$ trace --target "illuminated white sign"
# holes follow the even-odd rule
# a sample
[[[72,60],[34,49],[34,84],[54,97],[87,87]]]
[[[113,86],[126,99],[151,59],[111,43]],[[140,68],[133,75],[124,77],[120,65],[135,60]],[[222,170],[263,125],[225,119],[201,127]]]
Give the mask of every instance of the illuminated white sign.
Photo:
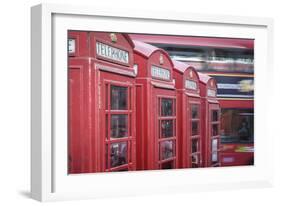
[[[76,42],[75,39],[68,39],[68,53],[75,53],[76,46]]]
[[[214,97],[216,96],[216,91],[212,89],[208,89],[207,92],[207,96]]]
[[[185,88],[195,90],[197,90],[197,83],[194,81],[190,80],[186,80],[185,83]]]
[[[116,48],[99,42],[96,42],[96,53],[100,56],[116,61],[123,63],[129,64],[129,53],[127,51]]]
[[[166,80],[170,80],[170,71],[166,69],[160,67],[154,66],[152,66],[151,69],[151,73],[152,77],[158,78]]]

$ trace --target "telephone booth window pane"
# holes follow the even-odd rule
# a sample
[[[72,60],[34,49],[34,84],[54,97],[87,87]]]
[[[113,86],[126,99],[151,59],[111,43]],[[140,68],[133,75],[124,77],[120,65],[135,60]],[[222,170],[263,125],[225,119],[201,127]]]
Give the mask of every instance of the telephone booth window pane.
[[[218,110],[213,110],[212,113],[212,121],[218,121]]]
[[[192,164],[192,168],[196,168],[199,167],[199,155],[197,154],[193,154],[191,157]]]
[[[192,136],[200,134],[199,133],[199,122],[197,121],[192,121]]]
[[[217,152],[213,152],[212,155],[212,162],[217,162],[218,160],[218,153]]]
[[[161,145],[160,147],[160,151],[162,156],[162,160],[168,159],[174,156],[173,145],[173,141],[169,140],[170,141],[163,141],[159,144]]]
[[[173,169],[174,167],[174,161],[167,161],[169,162],[162,163],[161,169]]]
[[[128,135],[128,116],[125,114],[113,114],[115,115],[111,115],[111,138],[118,138],[127,137]]]
[[[128,108],[127,99],[127,92],[128,88],[127,87],[115,86],[112,85],[111,88],[111,102],[110,100],[111,106],[111,110],[126,110]]]
[[[163,98],[161,102],[161,116],[173,116],[173,99]]]
[[[218,124],[213,124],[212,127],[212,136],[217,136],[218,134]]]
[[[173,137],[173,120],[162,120],[161,123],[162,134],[162,138]]]
[[[112,143],[110,146],[110,163],[111,167],[116,167],[122,165],[127,164],[127,143],[125,142],[122,142],[118,143]]]
[[[218,149],[218,139],[213,139],[212,142],[212,152],[219,150]]]
[[[192,106],[191,104],[191,111],[192,119],[196,119],[199,118],[199,105],[197,105],[193,104]]]
[[[199,139],[195,138],[197,139],[192,139],[192,153],[198,152],[199,150]]]

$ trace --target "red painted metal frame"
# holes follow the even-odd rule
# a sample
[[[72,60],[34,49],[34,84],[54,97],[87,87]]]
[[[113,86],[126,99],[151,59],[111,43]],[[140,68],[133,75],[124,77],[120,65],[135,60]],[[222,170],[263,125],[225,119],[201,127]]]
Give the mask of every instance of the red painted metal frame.
[[[200,84],[201,107],[201,117],[204,122],[201,126],[202,138],[203,163],[204,167],[219,166],[220,166],[220,158],[219,160],[220,154],[220,137],[219,133],[220,129],[220,106],[216,96],[208,96],[208,89],[211,89],[215,91],[215,95],[217,92],[217,87],[215,79],[204,74],[198,72],[199,76]],[[217,139],[218,141],[218,160],[214,165],[211,160],[212,150],[211,146],[212,139]],[[214,136],[212,136],[212,126],[211,128],[212,123],[214,123],[218,124],[218,135]],[[218,113],[218,121],[214,122],[212,122],[212,111],[217,109]]]
[[[136,98],[136,122],[137,126],[136,130],[137,148],[137,170],[146,170],[161,169],[161,164],[170,161],[174,161],[173,169],[178,167],[177,131],[177,126],[176,121],[178,121],[177,111],[173,111],[174,115],[167,117],[159,117],[160,108],[159,105],[160,98],[168,98],[173,100],[175,109],[176,105],[176,92],[172,74],[173,64],[168,54],[164,50],[139,42],[134,42],[136,46],[134,50],[134,61],[138,68],[138,72],[136,80],[137,95]],[[174,130],[173,137],[166,138],[162,140],[170,140],[175,141],[174,146],[174,154],[172,158],[163,161],[159,152],[161,139],[158,137],[162,134],[159,130],[159,123],[160,119],[166,119],[164,118],[173,119],[174,123]],[[151,73],[151,68],[152,64],[170,70],[171,80],[169,81],[152,78]],[[164,58],[162,63],[159,58]]]
[[[68,97],[69,101],[68,110],[69,117],[68,122],[69,126],[68,128],[69,144],[68,148],[69,166],[69,174],[77,173],[88,173],[110,171],[122,169],[136,170],[136,156],[135,143],[136,139],[135,116],[135,75],[133,67],[133,50],[134,44],[126,34],[116,34],[117,40],[116,44],[112,42],[109,33],[101,32],[87,32],[69,31],[68,38],[74,38],[77,40],[76,45],[76,50],[75,54],[70,54],[68,63],[69,73],[68,77],[69,85]],[[106,115],[109,111],[106,110],[106,96],[109,97],[109,86],[106,87],[107,83],[119,86],[124,86],[128,88],[127,100],[131,106],[128,110],[114,111],[115,113],[128,114],[128,131],[131,131],[129,136],[111,142],[125,141],[129,142],[127,149],[127,156],[128,164],[119,166],[118,167],[106,170],[106,165],[105,148],[106,142],[112,141],[106,140],[106,130],[111,126],[106,127]],[[96,56],[96,43],[97,38],[104,43],[113,46],[117,48],[124,49],[129,52],[129,64],[125,65],[115,61],[102,58]],[[107,134],[111,134],[108,130]],[[107,158],[107,162],[111,161]]]

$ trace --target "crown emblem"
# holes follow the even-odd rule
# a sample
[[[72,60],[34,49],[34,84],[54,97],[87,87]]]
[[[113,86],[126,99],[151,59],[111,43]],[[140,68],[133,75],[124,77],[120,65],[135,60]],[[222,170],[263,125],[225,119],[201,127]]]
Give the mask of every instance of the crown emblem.
[[[117,37],[115,33],[110,33],[110,38],[113,43],[116,43],[117,41]]]

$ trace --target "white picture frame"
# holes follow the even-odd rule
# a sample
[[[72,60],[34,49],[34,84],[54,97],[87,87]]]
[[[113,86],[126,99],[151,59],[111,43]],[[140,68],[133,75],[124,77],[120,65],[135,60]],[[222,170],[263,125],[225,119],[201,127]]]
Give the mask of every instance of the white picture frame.
[[[77,6],[50,4],[43,4],[32,7],[31,12],[31,39],[32,59],[31,63],[32,79],[31,92],[32,96],[31,133],[31,197],[37,200],[45,201],[92,198],[142,194],[171,193],[195,191],[203,191],[231,189],[250,187],[268,187],[273,185],[273,134],[270,130],[268,112],[273,104],[272,95],[264,96],[273,92],[273,83],[269,77],[274,75],[273,66],[273,20],[268,18],[209,15],[181,13],[171,13],[167,14],[159,11],[115,10],[108,8],[101,8]],[[67,131],[67,100],[66,96],[67,82],[67,33],[68,29],[77,30],[110,31],[136,33],[170,34],[177,35],[208,36],[246,38],[255,38],[255,165],[236,167],[201,169],[183,169],[164,171],[155,171],[120,173],[104,173],[81,175],[67,175]]]

